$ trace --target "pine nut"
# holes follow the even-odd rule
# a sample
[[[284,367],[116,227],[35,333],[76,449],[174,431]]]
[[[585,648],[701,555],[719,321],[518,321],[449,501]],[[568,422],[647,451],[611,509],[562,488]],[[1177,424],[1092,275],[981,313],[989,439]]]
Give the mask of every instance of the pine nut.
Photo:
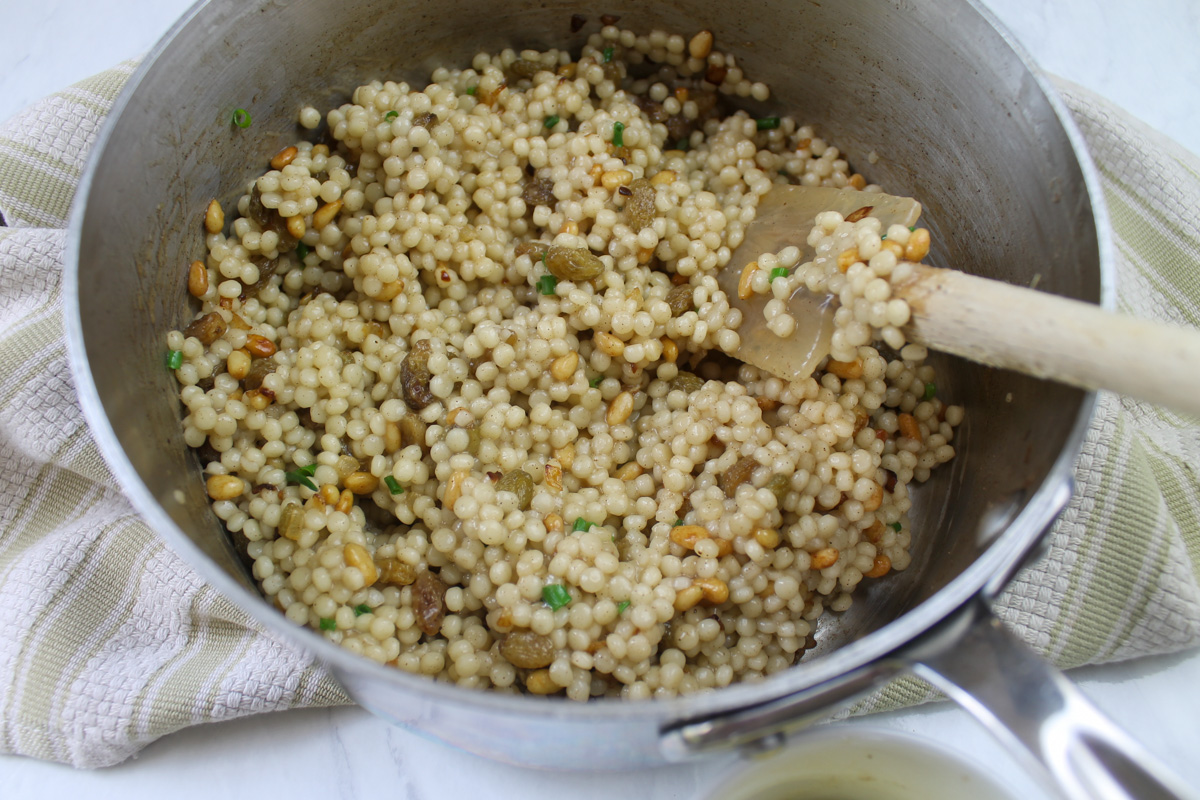
[[[219,233],[223,230],[225,218],[223,210],[217,200],[213,199],[209,204],[206,210],[204,223],[208,233]]]
[[[540,695],[549,695],[559,692],[562,688],[551,679],[550,673],[549,669],[543,668],[530,673],[525,680],[525,687],[531,694]]]
[[[678,177],[677,173],[672,170],[661,170],[653,176],[650,180],[651,185],[660,186],[672,183],[676,181]]]
[[[701,31],[692,37],[688,45],[688,49],[689,55],[693,58],[702,59],[707,58],[711,51],[714,41],[714,37],[711,31],[706,29]]]
[[[855,173],[849,178],[848,183],[849,186],[860,191],[866,187],[867,183],[865,178],[861,174]]]
[[[189,265],[188,280],[188,289],[190,294],[195,297],[201,297],[208,291],[209,285],[209,278],[207,269],[202,261],[196,260]]]
[[[863,373],[863,363],[861,359],[857,359],[851,362],[844,362],[831,359],[826,364],[826,371],[835,375],[843,380],[847,380],[861,378]]]
[[[206,487],[209,497],[214,500],[232,500],[242,495],[245,488],[245,482],[236,476],[228,475],[211,475],[206,482]]]
[[[570,443],[554,452],[554,457],[558,459],[564,470],[570,470],[573,465],[576,453],[576,449],[573,443]]]
[[[844,272],[848,271],[849,267],[860,260],[859,253],[857,247],[853,247],[842,252],[838,257],[837,264],[839,271]]]
[[[274,169],[281,170],[286,166],[291,163],[298,153],[297,147],[293,146],[288,146],[277,153],[270,161],[270,166]]]
[[[344,486],[354,494],[359,495],[368,495],[375,491],[379,483],[379,479],[374,475],[368,472],[357,471],[347,476],[344,480]]]
[[[385,445],[385,450],[390,453],[394,453],[402,448],[402,438],[400,426],[395,422],[389,421],[385,423],[385,433],[384,437]]]
[[[876,483],[869,498],[866,500],[862,501],[864,511],[868,512],[872,512],[878,509],[882,504],[884,493],[883,488]]]
[[[701,588],[704,600],[708,603],[714,605],[718,605],[728,600],[729,594],[729,587],[723,580],[714,577],[697,579],[692,584],[697,585]]]
[[[738,297],[743,300],[748,299],[753,295],[752,282],[754,274],[758,267],[757,261],[750,261],[745,265],[740,276],[738,286]]]
[[[773,549],[777,547],[781,541],[779,533],[775,529],[759,528],[753,532],[754,539],[765,549]]]
[[[334,219],[341,209],[343,203],[342,198],[321,206],[313,215],[312,224],[314,229],[320,230],[330,223]]]
[[[662,341],[663,349],[663,358],[670,363],[675,363],[678,357],[679,351],[678,345],[670,337],[663,337]]]
[[[606,417],[606,421],[610,426],[619,425],[627,421],[633,412],[634,402],[633,397],[627,390],[617,395],[612,401],[609,407]]]
[[[895,255],[898,260],[904,258],[904,247],[898,243],[890,240],[882,242],[881,250],[890,250]]]
[[[299,239],[303,237],[307,230],[304,218],[299,215],[288,217],[286,224],[288,233],[294,238]]]
[[[702,526],[696,525],[678,525],[673,527],[670,533],[670,538],[672,542],[685,548],[693,551],[697,542],[711,537],[710,532]]]
[[[891,569],[891,562],[889,557],[883,554],[878,554],[875,559],[871,569],[863,573],[864,577],[875,578],[884,577]]]
[[[673,606],[677,612],[685,612],[698,604],[704,598],[704,592],[702,587],[694,583],[677,593]]]
[[[601,185],[607,190],[611,192],[615,191],[621,186],[627,186],[632,182],[633,178],[632,173],[627,170],[619,169],[604,172],[601,176]]]
[[[553,491],[560,491],[562,488],[562,467],[558,462],[551,460],[546,465],[544,469],[544,485],[549,489]]]
[[[572,351],[554,360],[551,365],[550,370],[552,377],[556,380],[565,382],[569,380],[575,373],[579,361],[579,357],[576,352]]]
[[[327,157],[330,153],[328,146],[322,143],[314,145],[311,151],[311,156],[314,158],[321,156]]]
[[[340,498],[340,491],[334,484],[326,483],[320,487],[319,496],[324,503],[330,506],[335,505]]]
[[[828,547],[816,551],[815,553],[811,554],[810,568],[819,570],[827,568],[834,565],[837,561],[840,555],[839,549]]]
[[[619,357],[624,353],[625,343],[616,336],[610,333],[602,331],[599,331],[594,334],[593,340],[597,348],[603,353],[612,357]]]
[[[644,474],[644,470],[641,465],[634,461],[626,464],[621,467],[614,473],[614,477],[622,481],[631,481]]]
[[[897,418],[901,435],[907,438],[920,442],[922,438],[919,424],[915,418],[911,414],[905,413],[900,413]]]
[[[345,545],[343,549],[343,557],[346,564],[357,569],[362,573],[365,586],[372,586],[378,579],[379,575],[378,570],[370,554],[362,545],[352,542]]]
[[[470,428],[474,426],[474,419],[469,410],[459,407],[451,410],[447,415],[446,420],[446,426],[454,426],[466,428]]]
[[[246,339],[245,348],[252,357],[264,358],[274,355],[277,349],[275,344],[267,338],[257,334],[249,334]]]
[[[231,352],[227,359],[227,371],[230,376],[239,381],[248,374],[251,364],[251,357],[247,351],[239,349]]]
[[[446,509],[452,510],[455,504],[462,494],[462,486],[469,474],[467,470],[456,470],[446,482],[443,496],[442,507]]]
[[[354,504],[354,493],[349,489],[344,489],[341,494],[334,510],[348,514],[353,510]]]
[[[261,387],[260,389],[247,391],[244,396],[244,400],[253,408],[260,411],[266,409],[274,401],[274,393]]]
[[[545,526],[548,532],[562,532],[564,529],[564,522],[561,516],[556,513],[549,513],[544,519]]]
[[[916,262],[920,261],[928,255],[930,248],[930,235],[928,230],[924,228],[918,228],[912,232],[904,248],[904,258],[910,261]]]

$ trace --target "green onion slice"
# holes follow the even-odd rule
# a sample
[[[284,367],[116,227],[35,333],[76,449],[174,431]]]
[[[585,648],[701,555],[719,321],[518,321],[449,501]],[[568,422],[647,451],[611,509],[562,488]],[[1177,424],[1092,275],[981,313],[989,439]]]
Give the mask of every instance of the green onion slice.
[[[557,278],[552,275],[544,275],[539,278],[537,282],[537,287],[540,294],[546,296],[553,296],[556,290]]]
[[[608,63],[612,61],[616,49],[612,46],[604,48],[602,52],[603,63]]]
[[[337,624],[334,618],[320,618],[319,626],[322,631],[333,631],[337,629]]]
[[[617,608],[617,614],[619,615],[623,613],[630,605],[630,600],[625,600],[618,603]]]
[[[784,267],[776,267],[771,270],[769,278],[769,282],[773,282],[777,278],[786,278],[788,275],[788,269]]]
[[[354,608],[355,616],[360,616],[373,612],[370,606],[366,604],[360,604]]]
[[[554,584],[543,586],[542,593],[543,601],[555,611],[567,605],[571,602],[571,597],[568,591],[562,585]]]
[[[617,121],[613,123],[612,144],[617,147],[623,146],[623,131],[625,127],[624,123]]]
[[[890,527],[896,532],[900,532],[902,529],[902,523],[898,522],[891,523]]]
[[[546,117],[544,121],[544,127],[547,129],[552,129],[561,121],[561,117],[558,115],[551,115]]]
[[[245,129],[251,125],[252,119],[248,111],[242,108],[237,108],[232,115],[232,123],[238,127]]]
[[[690,140],[685,138],[679,140],[676,145],[676,149],[680,150],[685,151],[689,150],[690,146]]]
[[[684,525],[684,521],[682,519],[678,519],[674,522],[672,527],[678,527]]]
[[[392,475],[384,476],[384,482],[389,491],[392,495],[398,495],[404,493],[405,490]]]
[[[601,375],[589,381],[589,386],[592,388],[597,388],[603,381],[605,376]]]
[[[179,369],[183,363],[183,355],[181,351],[175,350],[171,350],[168,355],[167,365],[170,369],[175,370]]]
[[[477,91],[477,86],[472,86],[465,90],[466,94],[474,96]]]
[[[756,119],[756,126],[757,130],[770,130],[779,128],[780,124],[780,117],[768,117],[764,118]]]
[[[285,477],[289,483],[296,483],[306,487],[315,492],[319,489],[310,477],[316,473],[317,465],[313,463],[295,470],[286,472]]]
[[[390,122],[394,120],[399,117],[399,112],[395,110],[392,110],[387,112],[384,116],[385,121]]]
[[[925,401],[931,400],[935,397],[937,390],[936,383],[930,382],[925,385],[923,397]]]
[[[296,253],[298,258],[301,262],[306,258],[310,251],[307,245],[302,242],[297,244]]]
[[[596,523],[585,520],[581,517],[576,519],[573,525],[572,532],[581,532],[586,531],[592,527],[596,526]]]

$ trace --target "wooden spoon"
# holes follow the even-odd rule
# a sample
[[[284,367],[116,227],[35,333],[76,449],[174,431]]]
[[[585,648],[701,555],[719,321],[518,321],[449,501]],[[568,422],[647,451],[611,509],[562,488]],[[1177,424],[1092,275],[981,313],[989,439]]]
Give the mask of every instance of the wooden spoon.
[[[903,330],[908,341],[977,362],[1089,389],[1107,389],[1200,417],[1200,330],[1156,323],[1106,311],[1094,305],[953,270],[918,265],[909,281],[893,287],[893,296],[908,301],[912,317]],[[738,283],[745,264],[765,253],[774,253],[791,244],[801,248],[804,261],[812,257],[806,241],[817,214],[831,209],[845,216],[867,205],[885,228],[892,224],[914,225],[920,214],[920,204],[911,199],[856,191],[778,184],[764,197],[744,239],[717,277],[732,306],[743,312],[737,358],[789,381],[808,377],[828,354],[836,299],[799,288],[789,299],[789,312],[797,319],[794,333],[782,340],[767,328],[762,311],[769,296],[754,295],[748,300],[738,299]]]

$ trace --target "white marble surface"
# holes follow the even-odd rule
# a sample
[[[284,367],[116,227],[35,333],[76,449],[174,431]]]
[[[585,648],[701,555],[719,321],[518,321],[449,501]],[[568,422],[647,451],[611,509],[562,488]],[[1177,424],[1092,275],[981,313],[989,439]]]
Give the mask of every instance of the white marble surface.
[[[700,763],[639,773],[567,774],[536,772],[481,760],[384,724],[358,708],[288,712],[185,730],[149,746],[139,757],[111,770],[85,772],[27,759],[0,756],[0,798],[190,798],[266,796],[358,798],[376,794],[395,800],[462,797],[680,800],[703,796],[737,760],[729,754]],[[1195,152],[1200,150],[1200,4],[1196,0],[987,0],[987,4],[1046,69],[1100,92]],[[148,49],[189,4],[186,0],[41,0],[35,3],[0,0],[0,16],[5,30],[0,47],[0,120],[45,94]],[[1074,676],[1096,703],[1193,786],[1200,786],[1200,651],[1180,655],[1075,671]],[[932,738],[960,753],[1011,786],[1015,795],[1031,800],[1048,797],[964,712],[943,704],[843,723],[888,728]]]

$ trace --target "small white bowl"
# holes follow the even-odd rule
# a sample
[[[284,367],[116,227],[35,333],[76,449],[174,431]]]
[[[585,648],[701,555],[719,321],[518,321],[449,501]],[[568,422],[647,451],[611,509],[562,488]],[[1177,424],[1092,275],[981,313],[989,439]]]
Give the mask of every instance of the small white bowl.
[[[1001,787],[993,778],[958,755],[928,739],[860,725],[811,730],[797,735],[792,742],[781,750],[740,762],[724,779],[717,790],[704,796],[712,800],[1012,800],[1015,796]]]

